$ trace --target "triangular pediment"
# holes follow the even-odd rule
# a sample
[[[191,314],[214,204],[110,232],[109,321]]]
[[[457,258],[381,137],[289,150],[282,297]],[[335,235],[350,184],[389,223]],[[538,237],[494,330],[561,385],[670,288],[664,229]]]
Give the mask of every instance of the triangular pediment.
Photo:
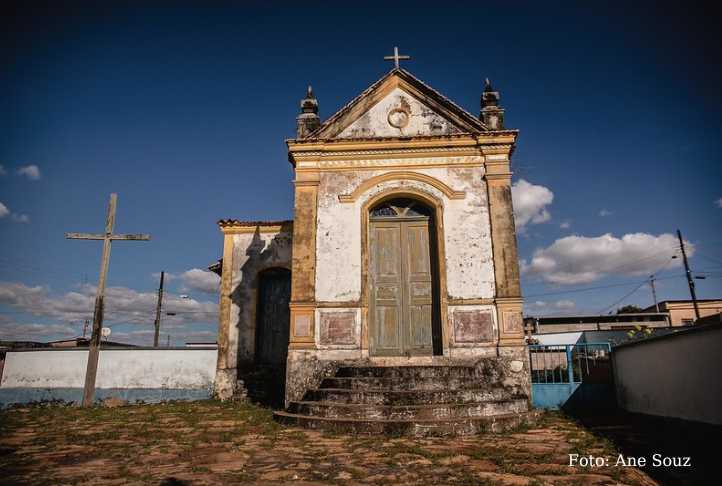
[[[326,121],[307,138],[317,139],[351,139],[438,136],[465,133],[476,133],[488,130],[480,120],[467,112],[404,70],[394,69],[375,83]]]

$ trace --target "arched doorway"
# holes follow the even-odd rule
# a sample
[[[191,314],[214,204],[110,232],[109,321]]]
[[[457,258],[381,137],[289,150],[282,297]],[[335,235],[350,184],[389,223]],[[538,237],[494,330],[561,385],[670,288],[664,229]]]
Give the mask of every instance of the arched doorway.
[[[439,304],[439,285],[434,214],[434,210],[418,200],[410,198],[386,199],[369,209],[369,315],[369,353],[374,356],[417,356],[441,354],[441,332]]]

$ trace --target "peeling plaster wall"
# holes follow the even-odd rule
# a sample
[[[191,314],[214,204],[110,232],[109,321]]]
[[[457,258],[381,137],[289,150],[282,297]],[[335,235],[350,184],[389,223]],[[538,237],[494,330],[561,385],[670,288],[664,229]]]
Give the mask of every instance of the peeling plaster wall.
[[[397,87],[385,97],[340,133],[337,138],[389,137],[431,135],[444,135],[457,133],[461,131],[445,118],[428,107],[409,94]],[[402,113],[398,119],[392,120],[398,127],[391,125],[389,119],[392,115],[388,114],[394,110]]]
[[[466,191],[466,198],[451,200],[434,187],[422,182],[406,180],[388,181],[378,184],[352,203],[339,203],[338,195],[351,193],[365,180],[392,171],[382,170],[322,172],[318,191],[317,236],[316,300],[328,302],[356,301],[361,297],[361,208],[369,198],[388,189],[413,188],[424,192],[442,201],[444,206],[443,224],[444,228],[448,294],[452,299],[494,298],[494,278],[486,184],[483,178],[484,173],[481,167],[450,167],[446,168],[423,168],[415,171],[436,178],[457,191]]]
[[[229,346],[228,363],[235,365],[253,360],[255,349],[255,338],[258,274],[264,270],[271,268],[291,268],[292,234],[285,229],[280,232],[246,233],[233,235],[232,303],[230,309]]]
[[[96,381],[97,398],[116,396],[129,400],[158,401],[162,399],[197,399],[210,397],[216,370],[217,349],[185,349],[125,349],[101,350]],[[8,351],[0,389],[0,405],[40,400],[53,400],[76,401],[82,397],[88,353],[87,349]]]

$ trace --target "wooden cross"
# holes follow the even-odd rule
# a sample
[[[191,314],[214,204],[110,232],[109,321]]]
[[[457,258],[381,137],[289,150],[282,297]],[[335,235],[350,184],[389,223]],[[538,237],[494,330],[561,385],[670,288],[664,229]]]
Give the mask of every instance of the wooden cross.
[[[398,51],[398,47],[394,47],[394,55],[392,56],[386,56],[385,55],[384,60],[393,60],[395,63],[395,69],[399,69],[399,61],[402,60],[410,60],[411,58],[410,56],[406,55],[399,55]]]
[[[82,406],[87,407],[92,406],[94,396],[98,362],[103,318],[104,298],[104,293],[107,274],[112,240],[124,240],[145,241],[150,240],[150,235],[144,234],[113,234],[117,201],[117,194],[113,193],[110,196],[106,221],[105,233],[100,234],[82,233],[66,233],[65,237],[69,239],[102,240],[103,244],[100,272],[94,308],[93,323],[86,372]]]

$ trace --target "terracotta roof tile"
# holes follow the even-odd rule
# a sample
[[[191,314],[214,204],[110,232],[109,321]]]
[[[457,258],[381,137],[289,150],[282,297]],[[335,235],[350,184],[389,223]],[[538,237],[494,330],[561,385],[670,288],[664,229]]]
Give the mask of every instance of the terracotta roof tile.
[[[220,219],[217,223],[221,228],[228,227],[254,227],[259,226],[263,227],[270,226],[279,226],[293,223],[293,220],[286,220],[264,221],[244,221],[236,219]]]

